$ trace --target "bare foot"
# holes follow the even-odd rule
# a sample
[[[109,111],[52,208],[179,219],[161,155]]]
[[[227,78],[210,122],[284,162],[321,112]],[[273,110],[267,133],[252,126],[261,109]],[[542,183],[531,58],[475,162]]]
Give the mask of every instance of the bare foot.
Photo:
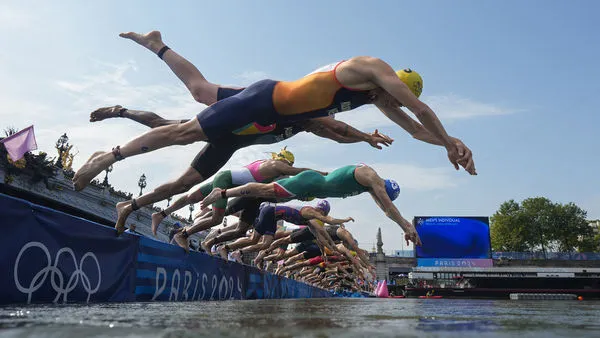
[[[165,45],[162,40],[161,33],[158,31],[152,31],[143,35],[138,33],[132,32],[120,33],[119,36],[123,38],[129,39],[139,44],[153,52],[156,53]]]
[[[227,262],[228,258],[228,252],[224,245],[223,245],[219,247],[218,248],[217,250],[222,259],[226,260]]]
[[[131,202],[129,201],[124,201],[116,204],[117,217],[117,221],[115,225],[116,230],[119,235],[125,231],[125,223],[128,217],[132,211],[131,207]]]
[[[118,105],[110,107],[104,107],[97,109],[90,114],[90,122],[96,122],[101,121],[108,118],[112,118],[120,116],[120,113],[123,108],[122,106]]]
[[[212,252],[211,249],[212,245],[212,241],[210,240],[206,241],[202,241],[200,244],[201,248],[208,254],[212,256]]]
[[[155,237],[157,236],[157,230],[159,225],[162,221],[164,219],[163,215],[159,212],[155,212],[157,213],[153,213],[151,217],[151,228],[152,232]]]
[[[77,192],[85,188],[90,182],[93,178],[99,174],[105,169],[115,162],[115,158],[111,152],[97,152],[92,155],[84,165],[76,172],[73,178],[74,187]]]
[[[183,231],[176,233],[173,238],[177,244],[181,247],[187,252],[189,253],[189,241],[187,237],[187,236],[184,235]]]
[[[201,210],[202,209],[208,208],[207,207],[220,199],[221,199],[221,191],[223,191],[219,188],[214,188],[200,203]]]

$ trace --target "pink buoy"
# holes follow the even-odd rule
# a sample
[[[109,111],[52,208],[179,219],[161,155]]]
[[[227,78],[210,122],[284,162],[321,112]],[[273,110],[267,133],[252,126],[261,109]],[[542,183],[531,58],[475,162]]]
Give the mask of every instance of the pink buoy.
[[[382,281],[381,284],[381,285],[377,291],[376,296],[379,298],[389,298],[389,294],[386,281]]]

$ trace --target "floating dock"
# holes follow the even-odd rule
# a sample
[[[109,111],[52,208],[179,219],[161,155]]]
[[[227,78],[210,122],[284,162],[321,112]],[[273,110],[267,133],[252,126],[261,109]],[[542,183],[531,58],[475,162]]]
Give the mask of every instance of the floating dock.
[[[187,253],[181,248],[141,236],[125,233],[117,237],[113,228],[102,225],[20,199],[0,194],[0,258],[0,271],[4,277],[0,281],[0,304],[39,303],[173,301],[288,298],[312,298],[333,297],[331,292],[234,262],[230,262],[198,252]]]
[[[556,294],[534,293],[513,293],[509,295],[511,300],[577,300],[578,296],[574,294]]]

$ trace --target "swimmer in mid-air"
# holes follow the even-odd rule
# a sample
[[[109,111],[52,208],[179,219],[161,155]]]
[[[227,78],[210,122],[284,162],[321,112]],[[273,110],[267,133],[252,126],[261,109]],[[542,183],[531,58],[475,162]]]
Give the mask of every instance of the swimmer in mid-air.
[[[202,209],[220,199],[239,196],[270,198],[275,198],[282,201],[296,199],[323,198],[336,197],[343,198],[368,192],[379,207],[383,210],[385,214],[402,228],[405,234],[405,240],[413,242],[417,245],[421,245],[420,239],[412,223],[405,219],[400,213],[392,201],[396,199],[400,192],[400,187],[394,180],[381,178],[373,168],[363,164],[357,165],[348,165],[337,169],[324,176],[317,172],[308,170],[298,175],[276,181],[272,183],[251,183],[234,188],[224,190],[216,188],[200,203]]]
[[[225,142],[238,135],[256,135],[273,131],[279,124],[325,117],[341,112],[351,110],[366,104],[374,104],[391,120],[425,142],[444,146],[450,161],[458,171],[461,165],[472,175],[476,174],[471,152],[460,140],[450,137],[433,111],[418,98],[422,90],[422,80],[419,74],[408,69],[396,72],[386,63],[379,58],[360,56],[323,67],[298,80],[289,82],[270,80],[261,80],[249,86],[238,93],[212,104],[188,122],[168,125],[152,129],[122,146],[117,146],[111,151],[96,151],[73,177],[75,190],[82,190],[94,177],[119,160],[173,145],[185,145],[200,141],[214,142],[221,141]],[[153,41],[151,33],[145,36],[133,33],[127,33],[123,35],[156,52],[159,57],[164,57],[170,50],[160,39],[160,35],[157,31]],[[401,108],[406,106],[418,119],[422,125],[412,119]]]

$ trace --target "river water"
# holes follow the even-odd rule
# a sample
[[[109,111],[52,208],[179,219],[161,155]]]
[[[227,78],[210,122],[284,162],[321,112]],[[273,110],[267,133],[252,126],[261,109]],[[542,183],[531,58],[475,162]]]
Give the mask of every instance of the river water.
[[[171,303],[131,303],[117,304],[0,306],[0,336],[5,337],[167,337],[480,337],[600,337],[600,301],[520,301],[502,300],[334,298],[330,299],[304,299]]]

